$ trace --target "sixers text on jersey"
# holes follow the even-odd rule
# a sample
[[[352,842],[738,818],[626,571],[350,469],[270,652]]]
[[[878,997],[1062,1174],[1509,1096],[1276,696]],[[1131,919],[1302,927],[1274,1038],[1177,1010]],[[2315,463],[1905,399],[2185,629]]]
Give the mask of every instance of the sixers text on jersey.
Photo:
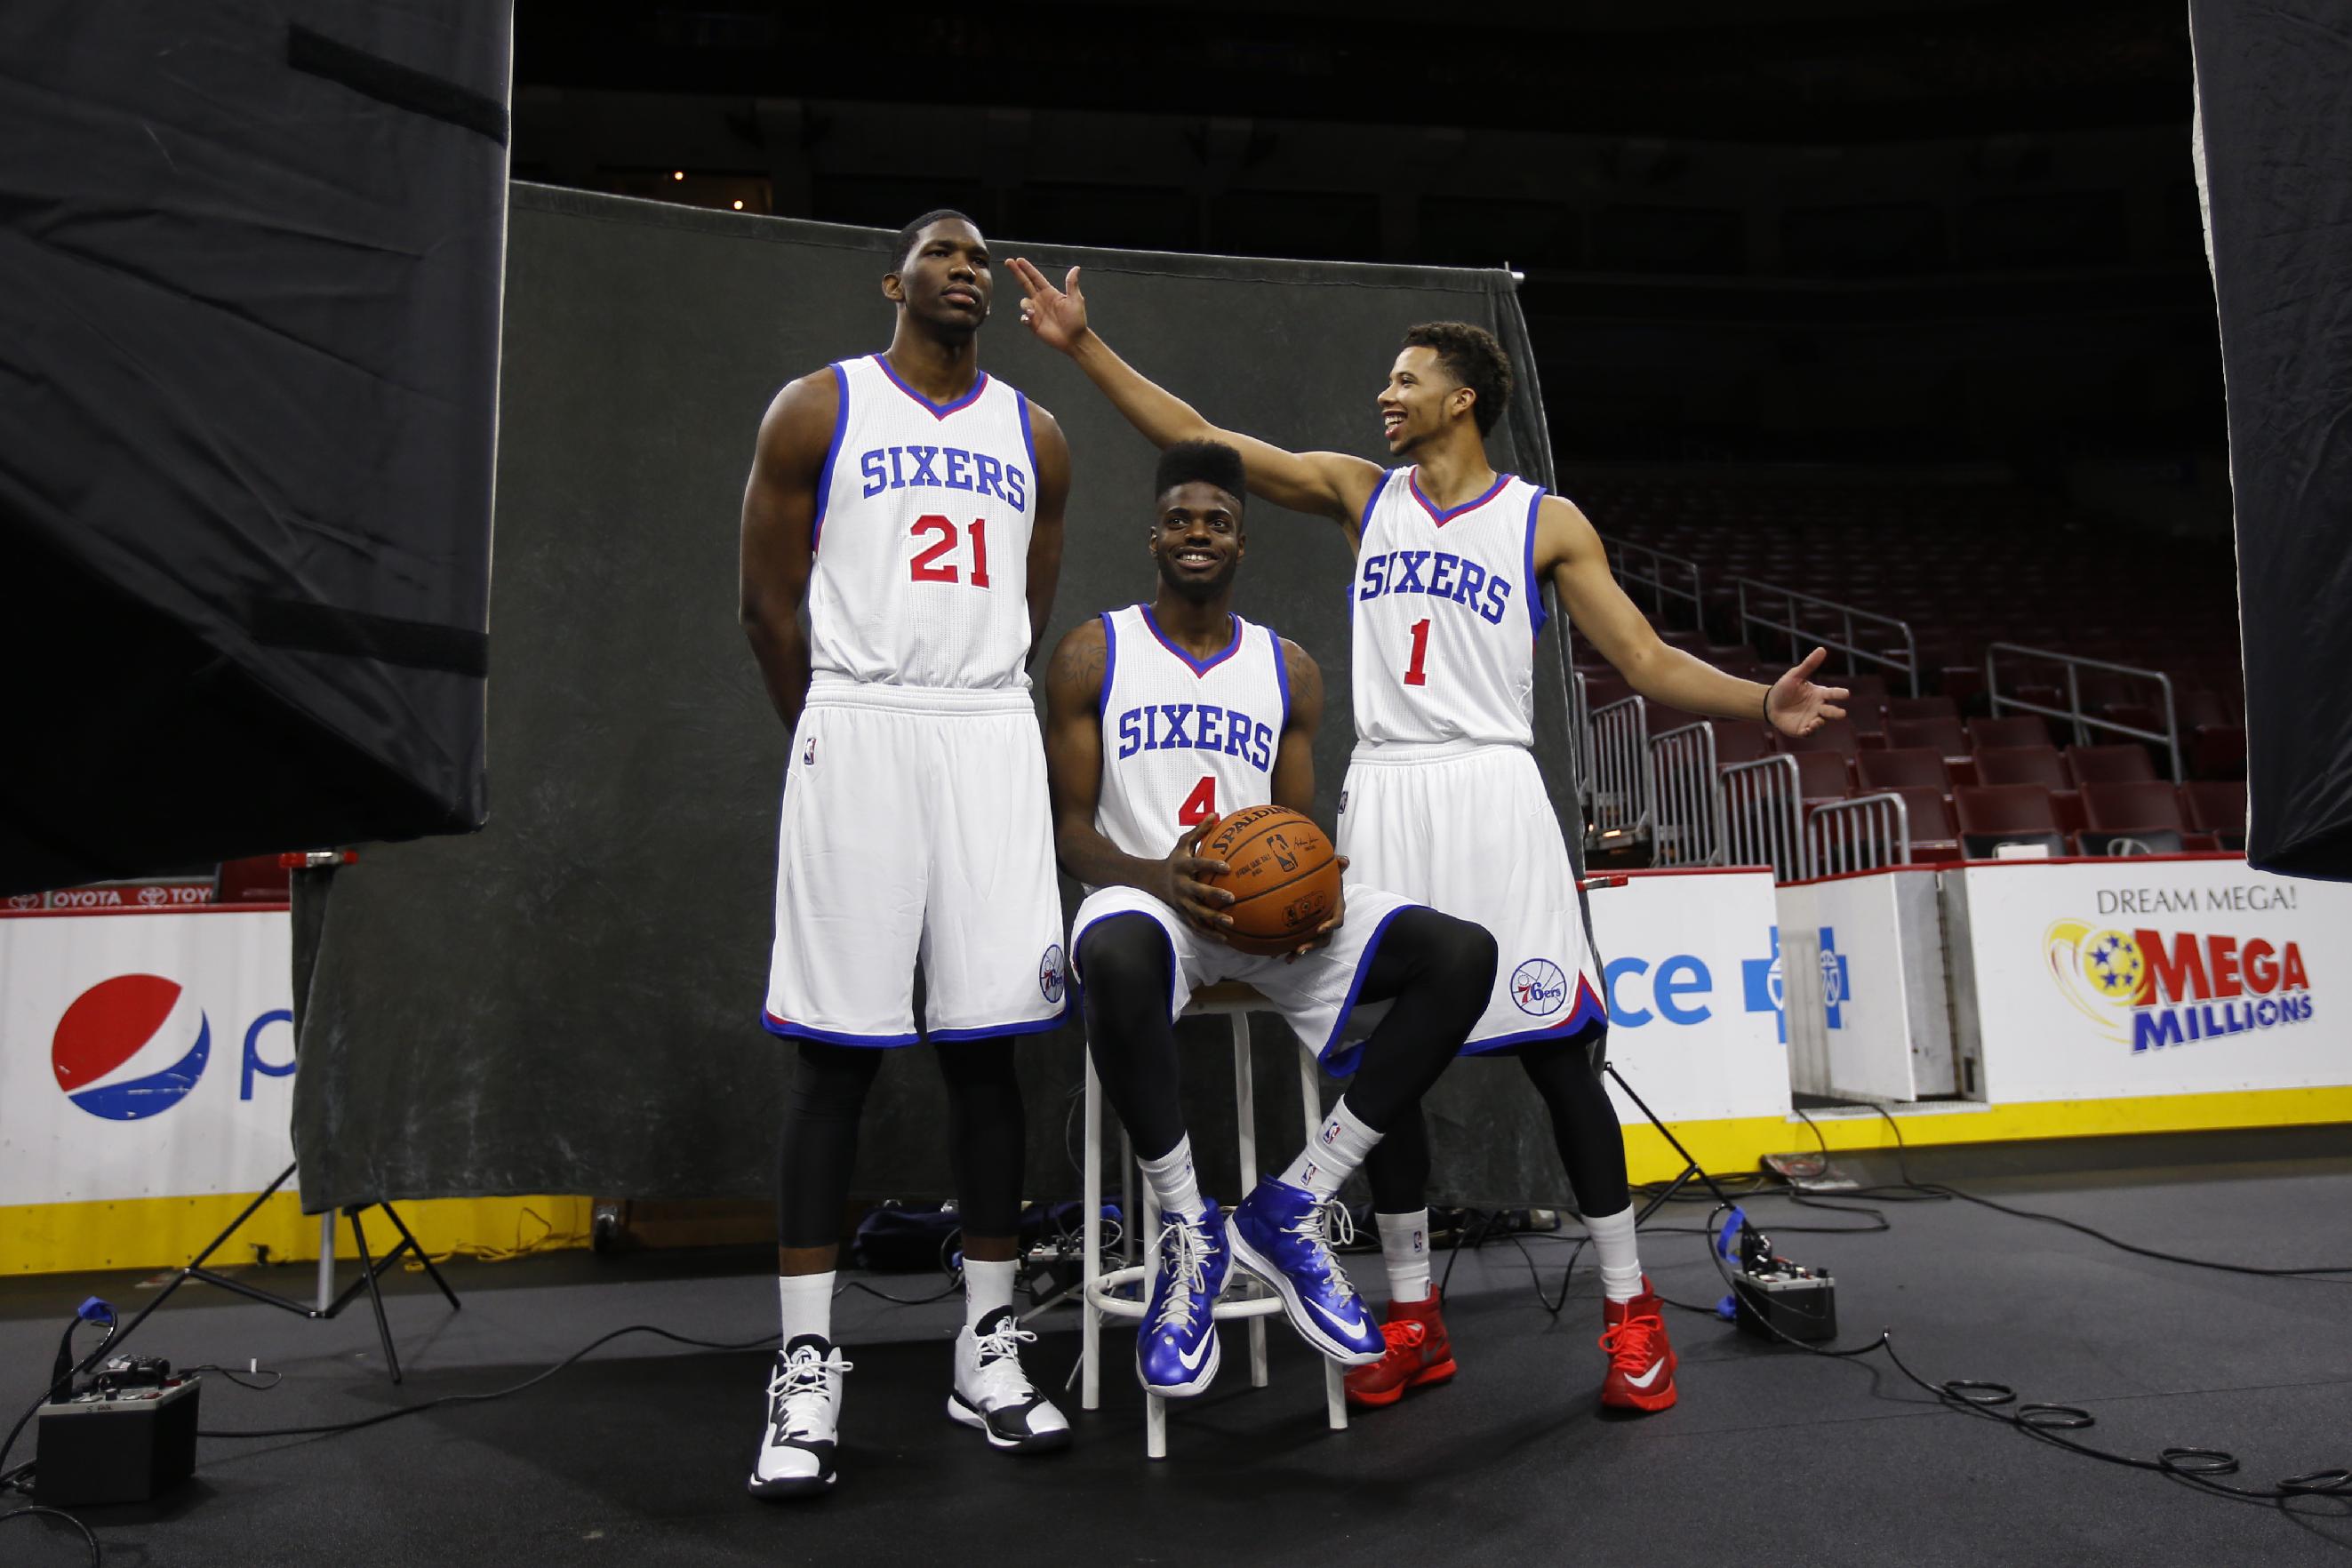
[[[1413,549],[1366,555],[1362,562],[1358,600],[1370,600],[1386,595],[1420,594],[1468,605],[1490,624],[1502,624],[1514,587],[1510,578],[1491,574],[1480,563],[1448,552]]]
[[[859,458],[859,470],[864,481],[860,499],[870,499],[890,489],[929,488],[998,496],[1018,510],[1026,507],[1027,478],[1019,465],[990,455],[953,447],[909,444],[868,448]]]
[[[1120,742],[1116,756],[1123,760],[1141,751],[1188,748],[1241,757],[1261,771],[1270,768],[1275,741],[1274,727],[1238,710],[1214,705],[1186,703],[1150,703],[1121,711],[1115,721]]]

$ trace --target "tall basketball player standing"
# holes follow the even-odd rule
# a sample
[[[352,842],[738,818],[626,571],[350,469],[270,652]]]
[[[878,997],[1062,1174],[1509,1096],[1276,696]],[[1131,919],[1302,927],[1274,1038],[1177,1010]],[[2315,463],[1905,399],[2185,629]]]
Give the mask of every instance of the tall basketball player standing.
[[[999,1447],[1028,1453],[1066,1446],[1069,1425],[1024,1374],[1018,1347],[1031,1339],[1013,1312],[1024,1129],[1013,1057],[1014,1037],[1055,1026],[1065,1009],[1065,968],[1044,763],[1025,667],[1048,617],[1058,571],[1070,458],[1049,414],[978,367],[978,336],[992,302],[991,260],[980,230],[961,213],[928,213],[902,231],[881,287],[898,319],[887,352],[826,366],[783,387],[763,416],[741,513],[740,615],[777,712],[792,731],[781,812],[773,952],[763,1022],[799,1053],[780,1155],[780,1294],[783,1333],[749,1489],[766,1498],[818,1495],[832,1488],[845,1361],[831,1339],[837,1242],[865,1098],[886,1050],[929,1037],[949,1089],[948,1142],[963,1219],[967,1322],[957,1338],[948,1413]],[[922,1036],[913,1015],[912,975],[919,958],[927,982]]]
[[[1769,686],[1733,678],[1664,643],[1615,583],[1594,530],[1574,504],[1490,467],[1483,443],[1508,404],[1509,362],[1490,333],[1466,322],[1433,322],[1410,329],[1375,399],[1395,468],[1335,452],[1298,454],[1222,430],[1124,363],[1089,329],[1075,268],[1060,289],[1016,258],[1026,325],[1068,355],[1155,445],[1214,438],[1242,449],[1249,489],[1284,507],[1338,521],[1357,554],[1351,665],[1358,743],[1342,799],[1339,846],[1356,878],[1488,927],[1501,949],[1494,991],[1464,1051],[1515,1053],[1549,1110],[1557,1145],[1593,1241],[1604,1289],[1602,1405],[1654,1412],[1675,1402],[1675,1361],[1659,1305],[1639,1267],[1622,1133],[1601,1079],[1608,1020],[1568,852],[1532,758],[1533,649],[1546,620],[1540,587],[1549,582],[1572,621],[1642,695],[1688,711],[1761,721],[1794,736],[1843,715],[1843,690],[1812,683],[1822,648]],[[1426,1131],[1417,1112],[1395,1124],[1365,1161],[1391,1283],[1386,1357],[1349,1375],[1351,1400],[1384,1405],[1454,1363],[1426,1259]]]

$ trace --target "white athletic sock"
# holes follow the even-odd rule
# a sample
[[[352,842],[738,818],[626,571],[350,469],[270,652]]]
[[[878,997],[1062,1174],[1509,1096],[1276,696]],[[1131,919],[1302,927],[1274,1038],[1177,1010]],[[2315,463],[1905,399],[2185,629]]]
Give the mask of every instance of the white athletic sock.
[[[1398,1303],[1415,1303],[1426,1300],[1432,1293],[1431,1268],[1428,1243],[1428,1214],[1426,1208],[1406,1214],[1375,1214],[1384,1261],[1391,1287],[1391,1301]]]
[[[1612,1301],[1629,1301],[1642,1293],[1642,1272],[1638,1258],[1633,1206],[1629,1204],[1625,1209],[1608,1216],[1585,1216],[1584,1220],[1597,1257],[1606,1298]]]
[[[1313,1140],[1281,1174],[1280,1180],[1327,1197],[1334,1194],[1361,1163],[1382,1136],[1357,1120],[1343,1099],[1336,1104]]]
[[[973,1259],[967,1256],[963,1264],[966,1297],[966,1327],[976,1331],[990,1315],[1012,1306],[1018,1270],[1017,1260],[989,1261]]]
[[[1205,1213],[1205,1205],[1199,1191],[1189,1133],[1163,1155],[1138,1162],[1165,1215],[1200,1219]]]
[[[836,1281],[835,1271],[828,1270],[821,1273],[778,1277],[782,1327],[782,1342],[788,1346],[793,1340],[806,1335],[815,1335],[830,1342],[831,1310]]]

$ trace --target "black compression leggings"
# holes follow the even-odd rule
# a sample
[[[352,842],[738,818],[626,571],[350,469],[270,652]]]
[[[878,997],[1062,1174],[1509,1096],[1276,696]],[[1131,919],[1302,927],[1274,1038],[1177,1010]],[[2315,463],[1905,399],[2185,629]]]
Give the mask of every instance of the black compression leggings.
[[[886,1050],[836,1046],[802,1039],[784,1126],[780,1161],[779,1237],[783,1247],[820,1247],[837,1243],[855,1163],[863,1107]],[[935,1052],[948,1091],[950,1154],[965,1232],[974,1237],[1009,1237],[1018,1234],[1025,1130],[1012,1037],[996,1037],[940,1046]]]
[[[1483,928],[1425,909],[1412,906],[1393,916],[1366,962],[1358,1002],[1391,1001],[1391,1010],[1364,1044],[1360,1069],[1345,1093],[1350,1112],[1376,1132],[1417,1117],[1418,1102],[1448,1063],[1484,1007],[1496,961],[1496,943]],[[1106,1093],[1142,1159],[1164,1155],[1186,1135],[1178,1094],[1177,1043],[1169,1015],[1172,956],[1165,932],[1150,916],[1125,912],[1090,925],[1077,947],[1088,1046]]]
[[[1581,1214],[1604,1216],[1622,1212],[1631,1205],[1622,1130],[1601,1079],[1605,1040],[1604,1026],[1593,1026],[1569,1040],[1536,1042],[1511,1048],[1549,1111],[1556,1145]],[[1377,1213],[1407,1215],[1425,1206],[1431,1157],[1425,1124],[1418,1108],[1391,1129],[1365,1163]]]

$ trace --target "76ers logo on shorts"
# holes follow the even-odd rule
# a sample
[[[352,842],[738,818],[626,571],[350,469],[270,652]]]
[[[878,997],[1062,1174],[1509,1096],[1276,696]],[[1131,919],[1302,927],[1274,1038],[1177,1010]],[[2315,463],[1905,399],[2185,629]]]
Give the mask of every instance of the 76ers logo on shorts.
[[[1042,955],[1038,973],[1038,981],[1042,994],[1047,1002],[1059,1003],[1064,992],[1064,954],[1060,944],[1051,944]]]
[[[1567,988],[1563,971],[1549,959],[1536,958],[1522,963],[1513,973],[1511,984],[1513,1002],[1522,1012],[1537,1016],[1545,1016],[1558,1011],[1566,1003]]]
[[[65,1010],[53,1037],[52,1063],[58,1085],[79,1109],[103,1119],[133,1121],[174,1107],[194,1085],[205,1068],[210,1049],[209,1019],[175,981],[142,973],[116,976],[89,988]]]

